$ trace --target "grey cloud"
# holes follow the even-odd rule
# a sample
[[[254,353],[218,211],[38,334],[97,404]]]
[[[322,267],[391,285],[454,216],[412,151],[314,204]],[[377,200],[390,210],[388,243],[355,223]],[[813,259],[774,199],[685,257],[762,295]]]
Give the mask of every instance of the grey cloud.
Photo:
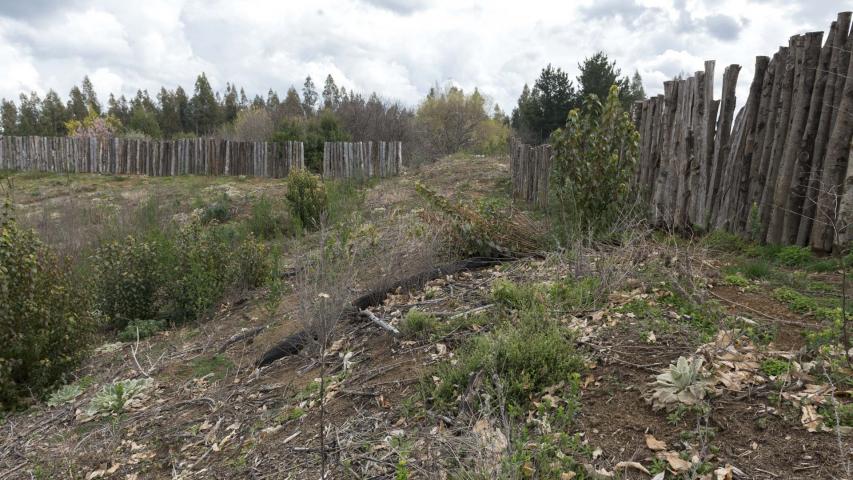
[[[587,20],[596,19],[606,19],[618,17],[629,19],[638,17],[647,9],[635,0],[605,0],[594,3],[590,6],[580,8],[581,15]]]
[[[705,29],[710,35],[721,40],[728,41],[737,39],[743,26],[743,25],[732,17],[722,14],[717,14],[706,17],[702,19]]]
[[[37,20],[55,14],[60,11],[66,10],[80,2],[76,0],[0,0],[0,17],[6,17],[21,20]]]

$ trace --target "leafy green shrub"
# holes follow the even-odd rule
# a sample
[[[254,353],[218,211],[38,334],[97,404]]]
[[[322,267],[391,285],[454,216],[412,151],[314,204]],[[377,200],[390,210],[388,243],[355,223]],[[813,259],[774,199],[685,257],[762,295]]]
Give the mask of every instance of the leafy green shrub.
[[[819,411],[824,420],[824,424],[833,429],[836,425],[836,421],[840,427],[853,427],[853,403],[845,403],[847,404],[836,403],[835,407],[830,403],[822,406]]]
[[[549,295],[552,301],[564,310],[586,310],[594,308],[598,305],[600,298],[600,279],[592,277],[585,277],[578,279],[570,278],[554,284],[549,290]]]
[[[702,243],[706,248],[717,251],[724,252],[736,253],[744,251],[748,244],[739,236],[735,234],[720,230],[715,230],[702,239]]]
[[[282,212],[276,212],[275,207],[272,201],[263,195],[262,197],[252,204],[250,215],[246,222],[247,227],[252,234],[258,238],[265,240],[270,240],[287,231],[288,220]]]
[[[582,108],[570,110],[565,126],[552,134],[551,142],[554,154],[551,180],[558,203],[559,213],[566,233],[584,233],[591,230],[600,232],[611,226],[622,213],[629,195],[631,177],[638,154],[639,135],[628,113],[624,112],[619,99],[618,89],[614,84],[603,104],[594,95],[586,99]]]
[[[243,288],[250,289],[258,288],[266,284],[273,274],[273,264],[269,248],[251,234],[239,244],[235,251],[234,264],[234,272],[236,284]]]
[[[231,253],[232,245],[224,228],[205,228],[197,222],[191,222],[183,227],[176,236],[173,247],[173,257],[166,272],[166,281],[163,288],[159,291],[158,298],[166,316],[175,324],[179,324],[196,319],[213,305],[224,293],[232,278]]]
[[[812,263],[808,266],[808,270],[813,272],[824,273],[831,272],[840,269],[840,267],[837,261],[830,259],[821,259],[823,260],[818,260]]]
[[[440,408],[448,408],[460,392],[464,392],[476,372],[482,372],[485,379],[490,379],[495,375],[499,376],[508,404],[524,409],[528,406],[532,395],[540,394],[545,388],[562,383],[576,389],[579,375],[583,370],[583,359],[575,352],[574,341],[569,332],[553,321],[533,312],[523,315],[518,325],[505,323],[495,331],[474,337],[457,353],[455,361],[442,363],[425,380],[426,387],[436,405]],[[437,384],[432,381],[433,376],[438,378]]]
[[[812,260],[813,254],[810,248],[792,245],[783,247],[776,255],[777,260],[784,265],[791,267],[797,267],[805,265]]]
[[[215,221],[218,223],[224,223],[229,220],[232,214],[231,209],[231,200],[227,193],[222,193],[219,199],[204,207],[201,217],[202,223],[207,224]]]
[[[40,396],[63,380],[67,372],[78,364],[90,345],[90,337],[97,320],[90,312],[88,299],[78,288],[77,284],[54,254],[42,243],[34,232],[20,227],[12,216],[11,207],[5,206],[0,212],[0,331],[4,337],[0,344],[0,410],[19,407],[23,398],[33,395]]]
[[[295,169],[290,172],[286,180],[287,191],[285,196],[292,214],[301,224],[303,228],[314,229],[318,228],[321,217],[328,209],[328,200],[325,188],[320,178],[304,169]]]
[[[421,311],[417,309],[410,309],[400,323],[400,330],[403,335],[410,338],[419,338],[423,339],[433,332],[436,328],[436,316]]]
[[[748,287],[750,284],[749,280],[740,275],[735,273],[736,274],[731,274],[724,276],[724,281],[726,284],[738,287]]]
[[[98,309],[109,318],[113,328],[123,329],[130,321],[140,319],[145,320],[155,318],[157,314],[156,295],[163,282],[163,260],[160,245],[146,241],[129,236],[120,242],[111,242],[98,249],[93,258],[95,304]]]
[[[132,342],[138,339],[144,339],[152,336],[165,329],[167,323],[163,320],[149,319],[144,319],[142,320],[132,320],[119,332],[118,339],[123,342]]]
[[[492,292],[492,298],[494,302],[506,308],[518,310],[525,310],[543,308],[546,301],[546,295],[542,288],[533,284],[528,284],[520,285],[507,280],[499,280],[493,283]]]
[[[55,407],[72,401],[83,393],[83,388],[77,383],[73,384],[65,385],[54,391],[49,397],[46,403],[50,407]]]

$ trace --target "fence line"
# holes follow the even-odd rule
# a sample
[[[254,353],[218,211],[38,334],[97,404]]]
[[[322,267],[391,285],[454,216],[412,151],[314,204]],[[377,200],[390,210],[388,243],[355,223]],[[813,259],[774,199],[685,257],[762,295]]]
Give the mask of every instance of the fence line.
[[[724,70],[721,100],[713,100],[714,61],[706,62],[704,70],[687,79],[664,82],[664,94],[638,103],[637,125],[641,135],[640,158],[634,181],[652,207],[651,219],[654,224],[680,229],[725,230],[768,243],[810,246],[821,251],[833,249],[835,228],[849,224],[853,210],[853,188],[841,194],[845,185],[853,185],[853,163],[850,159],[853,130],[853,110],[853,38],[850,12],[841,12],[831,26],[824,44],[822,31],[792,36],[787,47],[781,47],[773,57],[758,56],[746,104],[734,116],[735,88],[740,66],[732,65]]]
[[[548,190],[550,169],[552,164],[552,150],[550,145],[531,146],[512,140],[510,144],[510,167],[513,198],[525,201],[538,207],[545,207],[548,203]]]
[[[323,157],[323,176],[329,178],[350,178],[385,177],[397,175],[402,171],[402,142],[396,141],[387,142],[383,141],[377,142],[374,149],[374,141],[366,142],[325,142]]]
[[[116,138],[107,139],[66,137],[0,137],[0,169],[49,171],[53,172],[78,173],[141,174],[153,176],[164,176],[188,174],[217,175],[242,175],[280,178],[286,176],[293,168],[304,168],[304,148],[302,142],[241,142],[207,138],[172,140],[139,140]]]

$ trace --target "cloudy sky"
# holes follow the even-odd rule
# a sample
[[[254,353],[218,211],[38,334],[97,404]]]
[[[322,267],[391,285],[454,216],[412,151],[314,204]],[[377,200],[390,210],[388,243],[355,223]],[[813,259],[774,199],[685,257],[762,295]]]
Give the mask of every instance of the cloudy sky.
[[[433,84],[452,82],[467,89],[476,86],[509,111],[525,82],[532,83],[541,68],[549,62],[575,75],[580,59],[602,49],[627,73],[640,70],[648,94],[660,93],[663,80],[700,69],[705,59],[717,59],[717,95],[724,65],[740,63],[739,104],[744,100],[756,55],[770,55],[794,33],[827,29],[839,10],[853,9],[853,1],[825,0],[588,0],[582,1],[494,0],[477,2],[465,0],[142,0],[0,0],[0,97],[16,98],[21,91],[56,89],[65,100],[69,88],[88,73],[103,102],[110,91],[130,95],[142,87],[153,93],[162,85],[172,88],[180,84],[190,91],[196,74],[205,71],[216,89],[223,89],[227,80],[244,87],[250,96],[274,88],[282,95],[291,84],[299,88],[309,73],[319,85],[329,72],[349,90],[371,91],[415,105]]]

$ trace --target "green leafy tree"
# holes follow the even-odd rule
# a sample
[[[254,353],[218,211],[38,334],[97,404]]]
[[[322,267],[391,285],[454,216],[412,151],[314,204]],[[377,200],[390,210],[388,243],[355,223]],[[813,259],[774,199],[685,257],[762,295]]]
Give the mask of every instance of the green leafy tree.
[[[157,120],[157,114],[144,106],[142,103],[137,103],[132,107],[130,117],[127,126],[129,130],[142,133],[151,138],[162,138],[162,132]]]
[[[562,69],[553,67],[549,64],[541,72],[532,89],[525,85],[517,105],[512,114],[512,126],[526,143],[537,144],[546,142],[551,133],[564,125],[568,111],[578,106],[578,99],[573,83]]]
[[[0,128],[3,134],[8,136],[17,135],[17,129],[18,113],[16,104],[3,98],[0,104]]]
[[[175,91],[175,100],[177,112],[180,118],[181,132],[190,132],[194,130],[194,124],[192,118],[192,113],[190,105],[190,101],[185,91],[182,87],[178,86]]]
[[[87,106],[86,100],[79,87],[75,86],[70,89],[69,98],[66,109],[70,112],[70,116],[72,120],[82,121],[86,119],[89,113]]]
[[[334,110],[339,106],[341,99],[341,93],[334,80],[334,79],[330,73],[325,80],[324,87],[322,94],[323,100],[323,108],[327,110]]]
[[[22,94],[20,96],[20,108],[18,118],[18,129],[19,135],[39,135],[42,133],[41,126],[41,100],[36,92],[31,92],[29,96]]]
[[[318,99],[318,95],[316,87],[311,77],[307,76],[303,85],[303,93],[302,98],[304,110],[306,114],[310,114],[314,113]]]
[[[69,119],[66,109],[57,93],[53,90],[49,90],[42,104],[42,115],[41,130],[43,135],[52,136],[61,136],[66,134],[65,124]]]
[[[232,122],[236,119],[239,109],[239,100],[236,86],[226,83],[226,91],[223,108],[225,122]]]
[[[165,137],[171,138],[183,131],[183,127],[181,119],[181,114],[176,93],[162,87],[157,97],[160,107],[157,113],[157,122],[162,135]]]
[[[481,123],[489,119],[485,107],[485,99],[476,88],[469,96],[461,89],[454,86],[446,88],[433,88],[425,100],[419,105],[416,115],[417,127],[424,142],[434,156],[445,155],[471,149],[476,145],[478,129]]]
[[[553,134],[554,163],[551,177],[565,234],[601,232],[614,224],[622,213],[629,195],[629,184],[631,173],[638,157],[639,136],[630,117],[622,108],[617,85],[612,85],[605,103],[600,102],[596,96],[587,97],[582,107],[570,110],[565,126]]]
[[[198,134],[207,134],[213,131],[221,122],[221,114],[220,107],[212,88],[205,74],[203,73],[196,78],[194,95],[190,101],[190,107],[193,129]]]
[[[616,65],[616,61],[610,61],[606,54],[598,52],[591,57],[586,58],[579,66],[580,74],[577,79],[583,97],[595,94],[600,100],[606,97],[612,85],[617,85],[620,100],[624,109],[629,112],[635,101],[645,99],[645,94],[639,72],[635,71],[631,79],[621,76],[621,70]]]
[[[86,106],[97,114],[101,114],[101,105],[94,89],[93,85],[88,76],[84,76],[81,87],[83,98]]]
[[[118,100],[112,93],[108,100],[108,109],[107,111],[108,115],[118,119],[124,126],[130,121],[130,108],[126,98],[123,94]]]
[[[281,105],[282,115],[286,117],[302,117],[305,113],[302,100],[300,98],[298,93],[295,88],[291,86],[288,90],[285,100]]]
[[[268,90],[266,102],[267,106],[271,111],[275,111],[279,109],[281,105],[281,102],[277,92],[271,88]]]

